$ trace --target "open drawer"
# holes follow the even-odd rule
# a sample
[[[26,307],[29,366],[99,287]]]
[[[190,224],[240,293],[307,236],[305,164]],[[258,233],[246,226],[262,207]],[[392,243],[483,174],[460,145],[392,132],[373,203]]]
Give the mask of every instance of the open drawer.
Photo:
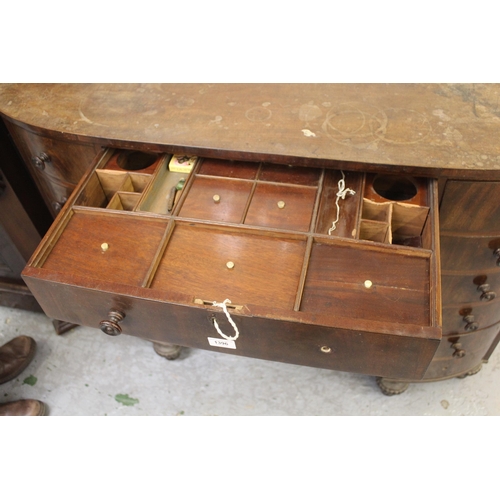
[[[47,315],[55,319],[100,328],[107,334],[131,334],[153,341],[206,349],[259,358],[393,378],[422,379],[441,339],[441,315],[436,182],[429,180],[339,170],[306,168],[107,150],[81,182],[26,267],[22,275]]]

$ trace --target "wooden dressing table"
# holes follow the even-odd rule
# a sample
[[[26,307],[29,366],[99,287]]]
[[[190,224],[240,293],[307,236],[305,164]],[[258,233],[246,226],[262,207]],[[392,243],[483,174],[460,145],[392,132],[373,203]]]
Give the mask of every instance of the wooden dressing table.
[[[399,394],[412,382],[433,381],[476,374],[500,341],[500,126],[500,85],[233,84],[25,85],[0,85],[0,113],[46,204],[56,220],[24,270],[23,277],[47,315],[61,321],[98,327],[111,336],[122,332],[151,340],[159,353],[174,359],[180,346],[205,348],[233,354],[374,375],[385,395]],[[191,173],[174,172],[172,158],[195,157]]]

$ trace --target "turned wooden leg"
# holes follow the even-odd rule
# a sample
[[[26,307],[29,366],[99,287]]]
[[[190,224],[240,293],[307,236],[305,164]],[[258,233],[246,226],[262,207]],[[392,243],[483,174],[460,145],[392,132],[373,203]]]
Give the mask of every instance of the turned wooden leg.
[[[377,377],[376,381],[383,394],[389,396],[397,395],[402,393],[406,391],[409,387],[409,383],[389,379],[381,377]]]
[[[61,335],[71,330],[79,325],[74,324],[58,320],[53,320],[52,322],[55,330],[58,335]]]
[[[153,346],[156,353],[161,356],[169,360],[174,360],[178,358],[181,352],[182,347],[177,345],[172,344],[164,343],[153,342]]]

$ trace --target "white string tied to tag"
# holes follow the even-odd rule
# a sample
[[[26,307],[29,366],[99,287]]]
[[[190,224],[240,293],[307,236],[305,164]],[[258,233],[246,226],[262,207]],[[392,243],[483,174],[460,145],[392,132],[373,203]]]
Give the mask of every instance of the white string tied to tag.
[[[338,222],[340,218],[340,211],[339,200],[341,199],[345,200],[347,194],[351,195],[355,195],[357,193],[353,190],[345,187],[345,174],[341,170],[342,176],[338,183],[338,191],[336,195],[336,203],[337,213],[336,220],[332,222],[332,227],[327,231],[330,236],[336,228]]]
[[[215,318],[213,318],[213,323],[215,328],[220,335],[227,340],[236,340],[239,336],[239,331],[236,325],[228,312],[226,304],[230,304],[232,302],[228,299],[226,299],[221,303],[213,302],[214,306],[222,308],[222,309],[226,316],[229,322],[232,326],[235,332],[235,335],[231,337],[224,334],[221,330]]]

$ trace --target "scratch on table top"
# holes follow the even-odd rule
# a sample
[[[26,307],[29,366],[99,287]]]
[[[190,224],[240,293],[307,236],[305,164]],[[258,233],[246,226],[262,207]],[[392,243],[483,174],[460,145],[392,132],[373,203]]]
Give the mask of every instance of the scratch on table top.
[[[307,129],[302,129],[304,136],[309,137],[316,137],[316,134],[313,132]]]

